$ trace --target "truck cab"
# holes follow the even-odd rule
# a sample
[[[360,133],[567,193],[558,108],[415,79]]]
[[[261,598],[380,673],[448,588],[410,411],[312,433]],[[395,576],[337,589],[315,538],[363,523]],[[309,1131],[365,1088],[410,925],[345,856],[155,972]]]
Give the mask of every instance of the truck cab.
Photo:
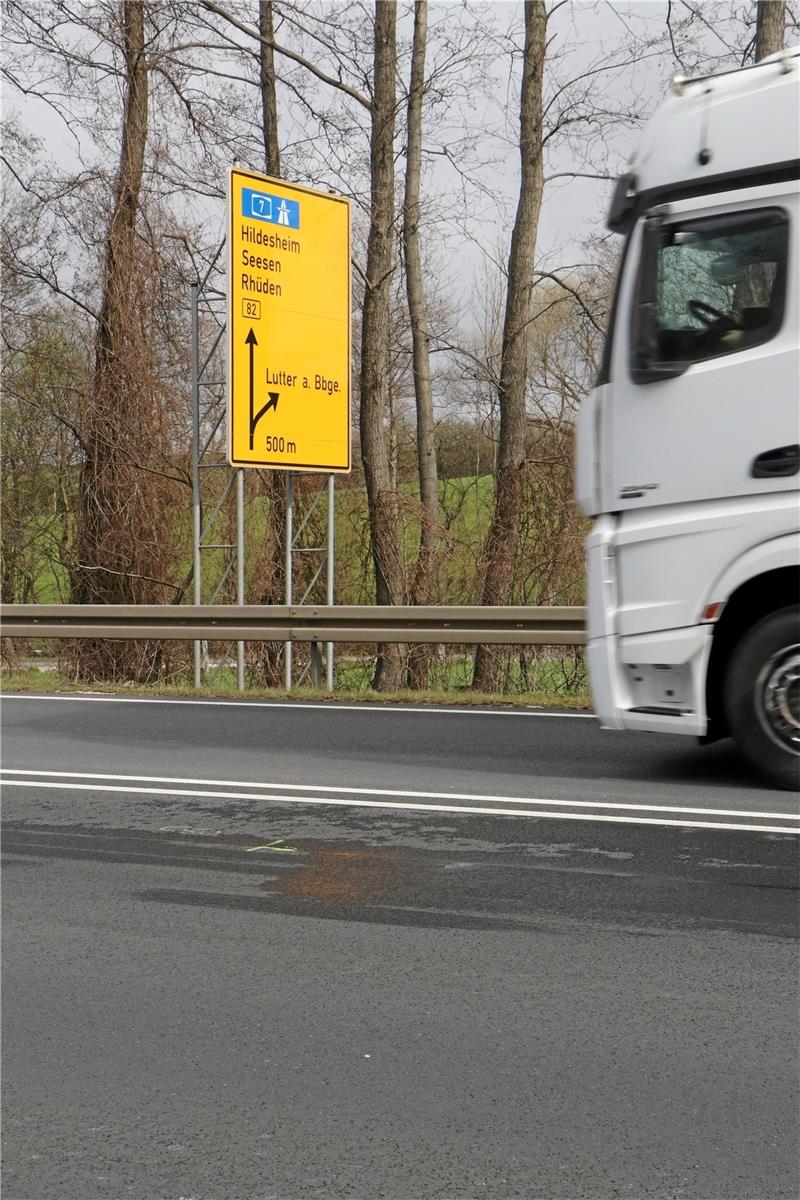
[[[588,665],[597,715],[605,728],[681,733],[708,740],[731,735],[750,762],[776,786],[796,787],[800,776],[800,386],[800,158],[800,48],[737,71],[701,79],[674,78],[673,91],[649,123],[630,169],[617,183],[608,224],[625,238],[600,375],[578,418],[576,498],[593,523],[587,542]]]

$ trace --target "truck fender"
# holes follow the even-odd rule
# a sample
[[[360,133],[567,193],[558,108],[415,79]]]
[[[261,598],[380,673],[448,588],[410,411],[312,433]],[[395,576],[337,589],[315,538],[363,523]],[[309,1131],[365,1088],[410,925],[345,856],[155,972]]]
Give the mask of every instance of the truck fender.
[[[793,534],[778,537],[751,548],[727,566],[710,587],[705,596],[700,616],[709,604],[726,602],[741,585],[758,576],[777,569],[789,567],[800,567],[800,540]]]

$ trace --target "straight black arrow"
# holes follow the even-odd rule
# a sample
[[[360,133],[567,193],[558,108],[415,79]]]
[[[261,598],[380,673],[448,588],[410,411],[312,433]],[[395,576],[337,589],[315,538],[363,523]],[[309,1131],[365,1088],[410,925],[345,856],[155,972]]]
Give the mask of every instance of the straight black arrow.
[[[254,346],[258,344],[252,326],[244,342],[249,346],[249,448],[252,453],[254,446],[254,435],[257,419],[254,419]]]

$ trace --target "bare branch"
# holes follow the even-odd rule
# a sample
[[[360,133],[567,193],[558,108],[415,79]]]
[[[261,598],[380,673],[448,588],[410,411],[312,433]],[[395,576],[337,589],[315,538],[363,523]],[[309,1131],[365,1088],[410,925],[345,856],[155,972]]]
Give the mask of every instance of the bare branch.
[[[269,46],[277,53],[299,64],[321,81],[349,96],[369,111],[371,107],[371,101],[359,92],[342,81],[327,74],[303,56],[275,42],[261,37],[258,30],[240,21],[230,13],[209,0],[200,0],[204,8],[227,21],[234,27],[256,41]]]

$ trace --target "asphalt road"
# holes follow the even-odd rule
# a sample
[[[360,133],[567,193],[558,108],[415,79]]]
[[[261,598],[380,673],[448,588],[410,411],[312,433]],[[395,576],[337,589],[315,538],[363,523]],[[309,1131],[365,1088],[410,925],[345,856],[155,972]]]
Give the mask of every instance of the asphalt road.
[[[798,1126],[797,797],[762,788],[724,744],[702,750],[678,738],[604,734],[585,715],[435,711],[9,697],[3,700],[3,1187],[8,1200],[230,1200],[310,1198],[631,1200],[794,1200],[800,1192]]]

